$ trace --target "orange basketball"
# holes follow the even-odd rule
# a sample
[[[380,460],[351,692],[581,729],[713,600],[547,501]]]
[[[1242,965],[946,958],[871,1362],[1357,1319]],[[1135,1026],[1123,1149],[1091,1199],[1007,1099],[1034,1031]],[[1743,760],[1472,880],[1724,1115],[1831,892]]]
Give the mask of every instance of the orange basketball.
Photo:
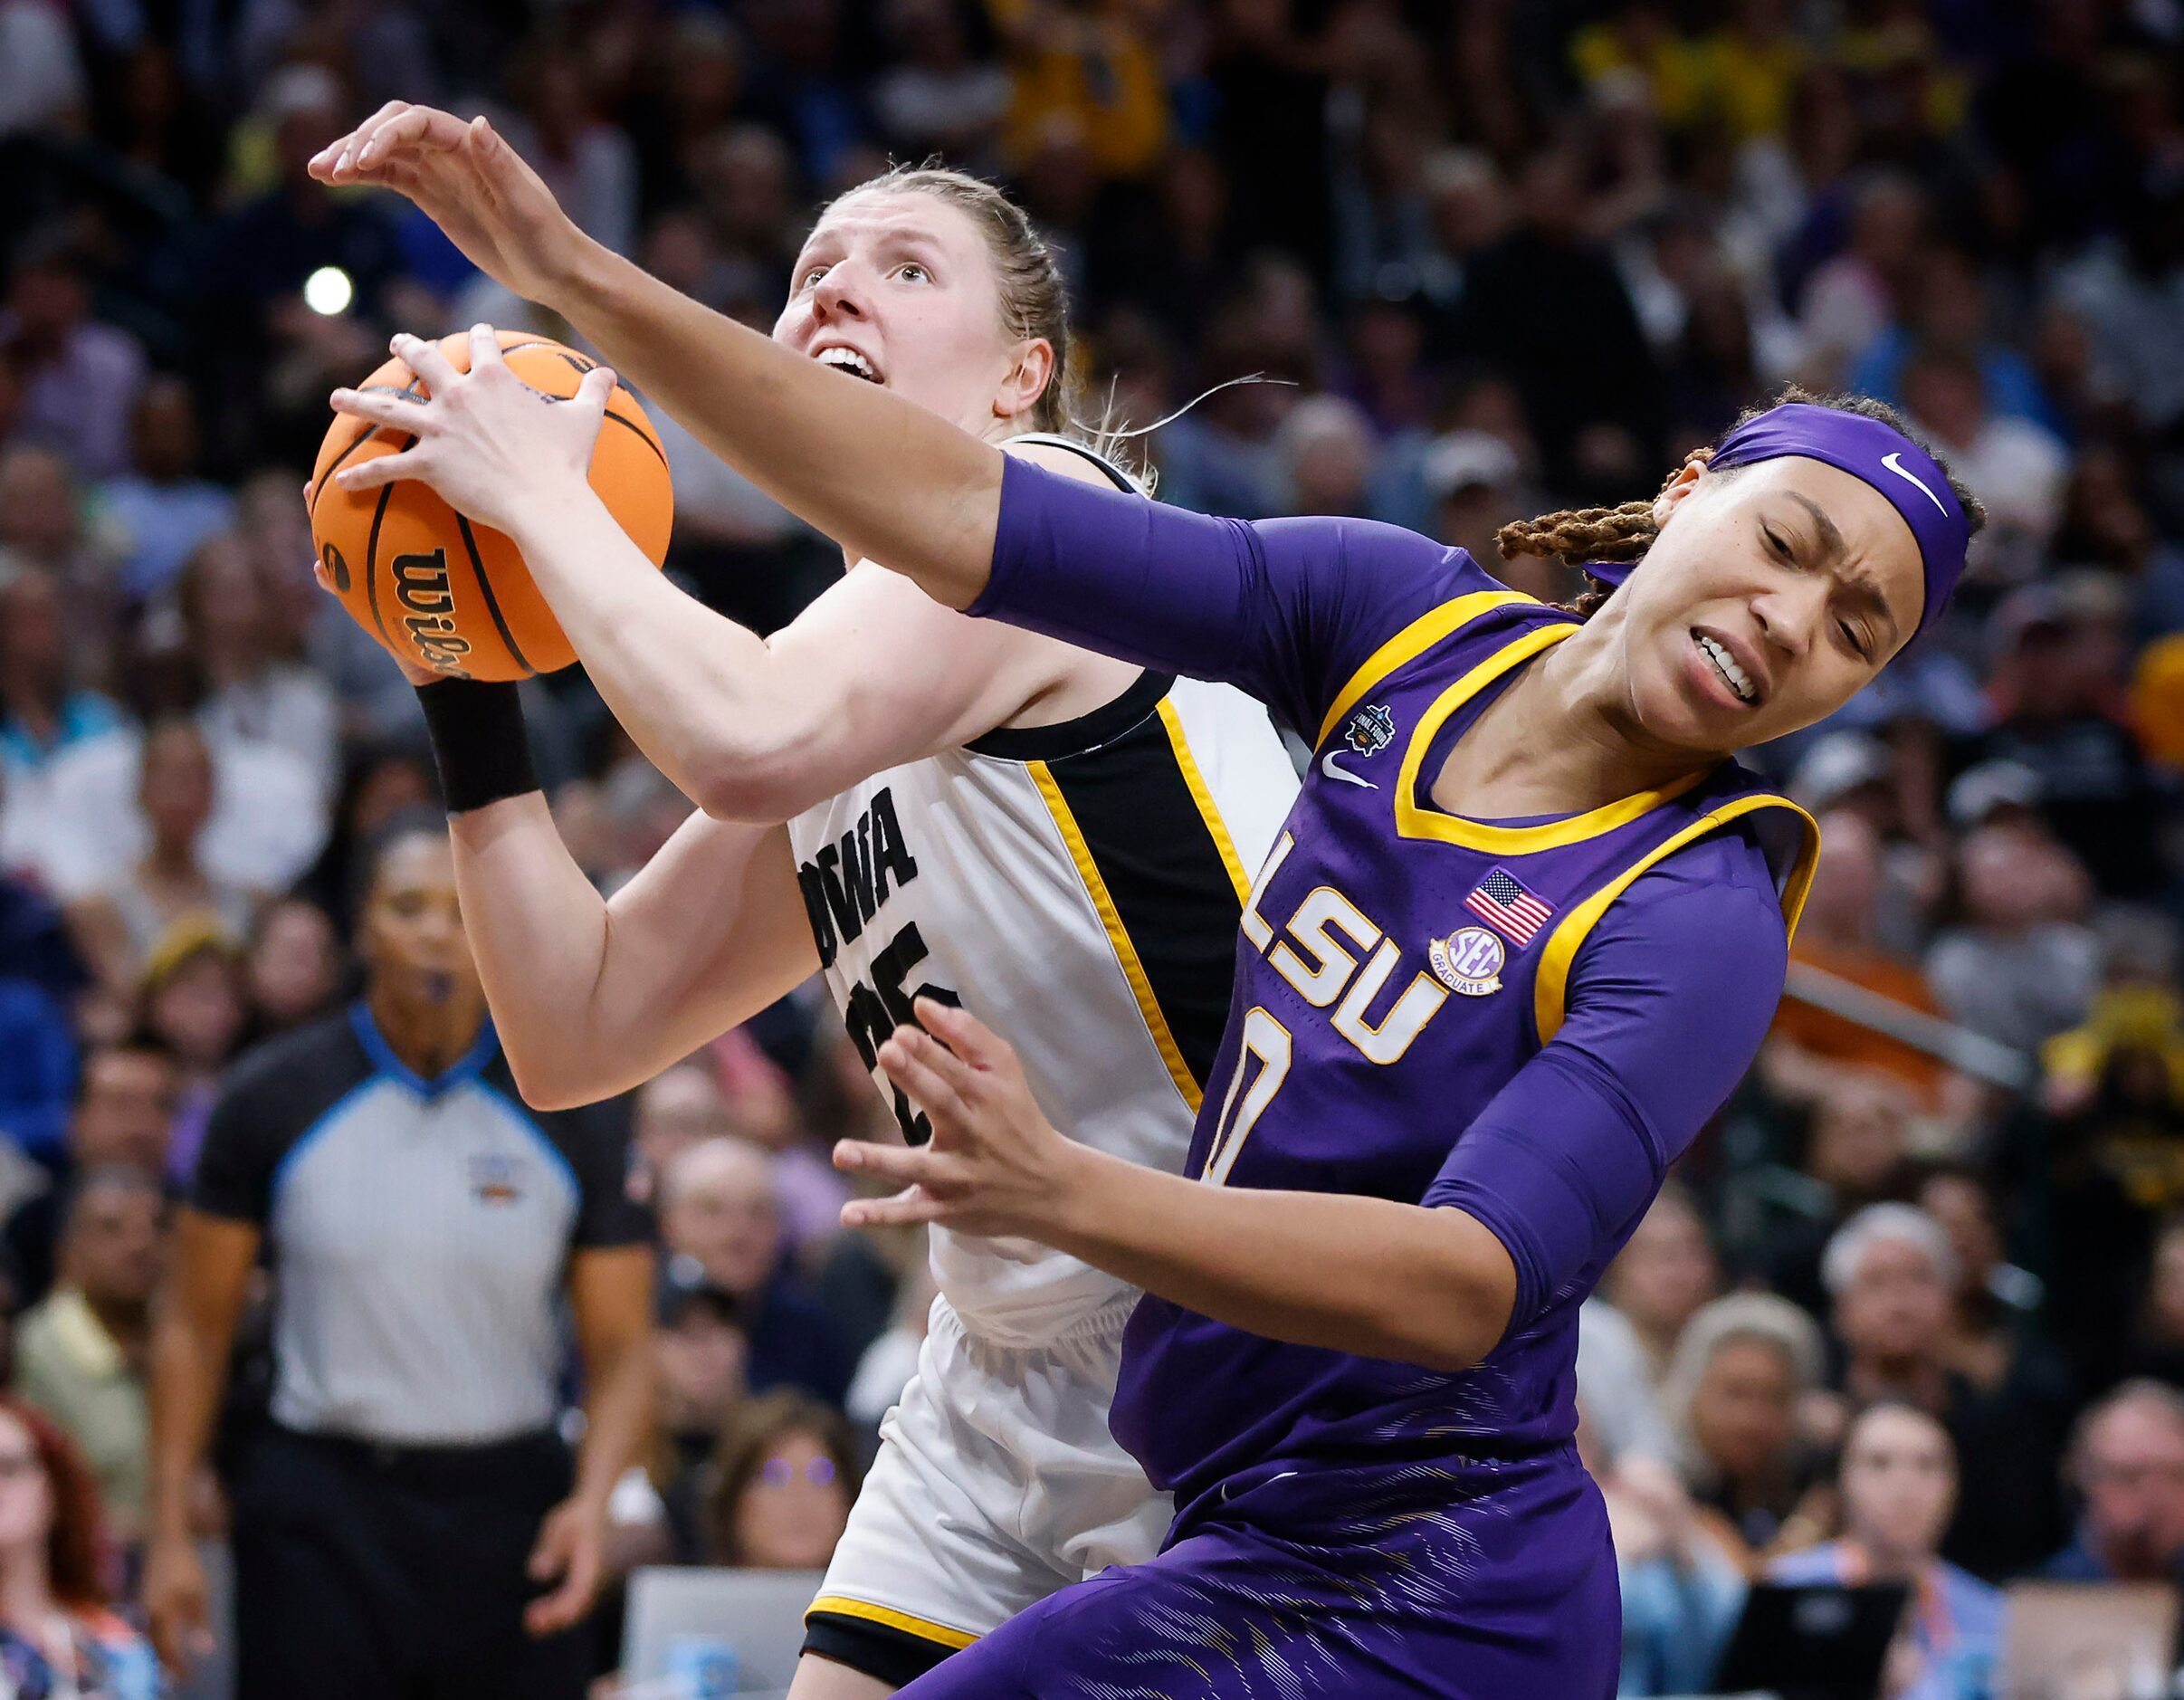
[[[330,474],[347,464],[407,448],[415,438],[338,414],[322,442],[313,472],[312,530],[319,558],[349,614],[392,654],[452,676],[503,682],[562,669],[575,659],[573,650],[512,541],[503,533],[465,519],[426,485],[410,479],[353,493],[330,482]],[[618,522],[656,568],[663,559],[672,522],[672,483],[661,442],[634,396],[616,386],[589,466],[589,482]],[[549,339],[501,330],[496,338],[514,375],[547,395],[567,398],[597,362]],[[397,393],[425,393],[405,362],[390,358],[358,387]],[[441,339],[439,350],[459,371],[469,369],[469,335],[465,332]]]

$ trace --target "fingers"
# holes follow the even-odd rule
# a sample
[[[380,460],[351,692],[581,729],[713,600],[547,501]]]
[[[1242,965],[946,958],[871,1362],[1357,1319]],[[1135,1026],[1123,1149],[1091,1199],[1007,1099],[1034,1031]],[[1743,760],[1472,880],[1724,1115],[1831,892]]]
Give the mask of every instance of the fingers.
[[[329,594],[339,594],[323,559],[314,562],[314,577],[319,587]]]
[[[555,1590],[529,1602],[525,1610],[525,1628],[535,1636],[549,1635],[569,1628],[579,1619],[590,1604],[596,1584],[596,1564],[577,1557],[568,1564],[567,1576]]]
[[[929,1147],[884,1146],[866,1141],[846,1139],[837,1141],[832,1155],[835,1168],[844,1172],[870,1174],[903,1187],[920,1186],[936,1176],[937,1154]]]
[[[148,1602],[148,1627],[156,1653],[167,1669],[186,1676],[195,1661],[211,1649],[212,1638],[208,1626],[209,1611],[205,1595],[189,1589],[167,1589]]]
[[[890,1079],[939,1122],[961,1123],[970,1116],[968,1096],[977,1093],[975,1071],[930,1036],[910,1027],[898,1028],[879,1052],[879,1059]]]
[[[535,1581],[545,1581],[561,1574],[567,1565],[568,1525],[558,1514],[552,1514],[545,1521],[527,1562],[527,1573]]]
[[[950,1051],[978,1069],[989,1070],[1016,1060],[1008,1046],[968,1010],[923,997],[913,1005],[918,1020],[931,1033],[938,1036]]]
[[[586,1592],[572,1581],[529,1603],[525,1611],[526,1629],[536,1638],[550,1635],[572,1626],[581,1615],[587,1602]]]
[[[155,1652],[162,1665],[171,1671],[186,1674],[180,1640],[174,1631],[171,1620],[164,1610],[156,1609],[148,1614],[148,1629]]]
[[[598,366],[586,374],[574,398],[577,406],[603,417],[618,383],[618,378],[612,369]]]
[[[405,332],[396,334],[390,341],[390,349],[435,394],[443,392],[461,376],[436,344]]]
[[[425,476],[427,470],[421,447],[415,447],[396,454],[380,456],[345,467],[334,475],[334,482],[344,490],[353,492],[374,489],[402,479]]]
[[[342,387],[332,391],[329,399],[332,410],[380,425],[423,435],[431,423],[426,403],[415,397]]]
[[[854,1227],[919,1225],[944,1220],[949,1214],[949,1206],[920,1188],[912,1186],[882,1199],[853,1199],[844,1205],[839,1217],[844,1227]]]
[[[354,129],[324,148],[308,162],[307,169],[311,176],[322,181],[332,181],[337,168],[352,161],[358,142],[381,122],[406,110],[407,102],[390,100],[377,112]]]
[[[464,121],[443,110],[411,106],[398,115],[377,125],[356,153],[355,167],[361,172],[384,164],[405,148],[447,151],[460,145],[468,128]]]
[[[548,1569],[539,1571],[538,1554],[534,1554],[531,1570],[535,1580],[543,1581],[558,1575],[562,1579],[556,1588],[528,1603],[524,1613],[527,1629],[534,1635],[548,1635],[572,1625],[582,1614],[589,1601],[596,1573],[593,1564],[587,1562],[580,1547],[564,1540]]]
[[[458,139],[461,145],[480,161],[492,161],[498,164],[508,152],[488,119],[482,113],[472,119]]]
[[[437,109],[395,100],[386,103],[364,123],[313,157],[307,167],[310,176],[320,181],[339,185],[382,179],[390,164],[423,153],[453,151],[463,146],[471,126],[460,118]]]
[[[493,368],[505,368],[506,363],[494,329],[490,324],[481,322],[472,326],[469,333],[469,347],[471,371],[474,374]]]

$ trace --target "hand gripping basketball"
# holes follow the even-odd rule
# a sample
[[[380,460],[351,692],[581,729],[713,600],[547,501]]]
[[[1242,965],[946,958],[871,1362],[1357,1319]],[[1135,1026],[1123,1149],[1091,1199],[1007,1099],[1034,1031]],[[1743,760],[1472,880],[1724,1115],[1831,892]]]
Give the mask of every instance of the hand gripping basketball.
[[[559,401],[524,383],[509,368],[491,327],[481,323],[470,331],[470,370],[460,373],[434,344],[405,333],[394,337],[390,348],[428,387],[421,396],[339,388],[329,397],[335,411],[415,437],[408,449],[350,464],[332,475],[339,487],[356,493],[405,477],[419,480],[467,517],[510,533],[572,491],[584,491],[592,454],[617,380],[610,368],[596,368],[585,374],[574,396]]]
[[[854,1200],[843,1208],[842,1221],[850,1227],[931,1222],[978,1236],[1035,1232],[1059,1200],[1068,1142],[1044,1119],[1010,1046],[966,1011],[921,998],[915,1007],[920,1027],[899,1027],[878,1055],[890,1077],[926,1112],[934,1132],[929,1144],[914,1148],[844,1140],[834,1150],[834,1165],[848,1173],[869,1173],[901,1184],[903,1189],[886,1199]]]
[[[639,403],[587,356],[548,339],[481,327],[433,342],[398,336],[394,358],[332,398],[336,411],[305,493],[323,583],[410,673],[507,681],[569,665],[575,653],[522,553],[520,539],[536,539],[595,496],[653,567],[663,561],[672,523],[672,483],[663,450]]]

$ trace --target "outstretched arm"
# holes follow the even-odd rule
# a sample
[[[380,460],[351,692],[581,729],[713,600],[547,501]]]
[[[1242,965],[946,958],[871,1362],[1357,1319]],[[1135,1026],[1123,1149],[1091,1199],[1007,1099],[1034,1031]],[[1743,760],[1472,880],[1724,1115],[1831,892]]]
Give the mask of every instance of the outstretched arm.
[[[623,373],[731,465],[844,547],[907,575],[932,597],[1164,670],[1229,680],[1271,702],[1309,732],[1344,675],[1390,633],[1452,592],[1452,555],[1426,539],[1356,521],[1296,521],[1246,527],[1043,476],[893,394],[826,370],[686,297],[584,236],[532,171],[484,122],[396,102],[313,161],[313,174],[330,183],[378,182],[407,195],[491,276],[564,316]],[[558,506],[530,502],[523,548],[602,524],[578,480]],[[393,458],[357,469],[356,483],[368,481]]]
[[[961,608],[984,585],[999,497],[1002,454],[897,395],[835,375],[672,289],[586,235],[562,210],[546,186],[482,118],[468,123],[441,110],[394,102],[311,162],[312,175],[330,184],[379,183],[408,196],[489,275],[566,318],[623,375],[674,415],[708,447],[855,557],[880,560],[914,578],[934,598]]]

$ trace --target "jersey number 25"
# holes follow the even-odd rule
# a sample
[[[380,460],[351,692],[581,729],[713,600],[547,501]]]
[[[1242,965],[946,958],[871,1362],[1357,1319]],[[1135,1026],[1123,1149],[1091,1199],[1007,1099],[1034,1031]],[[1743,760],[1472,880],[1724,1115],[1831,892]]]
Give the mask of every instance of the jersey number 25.
[[[914,999],[922,997],[950,1007],[960,1007],[961,999],[953,990],[926,981],[909,988],[910,973],[930,954],[915,922],[904,925],[873,958],[870,981],[857,981],[849,989],[844,1017],[848,1036],[868,1070],[891,1099],[895,1115],[907,1143],[918,1147],[931,1138],[930,1122],[879,1068],[879,1050],[899,1026],[916,1026],[913,1011]]]

